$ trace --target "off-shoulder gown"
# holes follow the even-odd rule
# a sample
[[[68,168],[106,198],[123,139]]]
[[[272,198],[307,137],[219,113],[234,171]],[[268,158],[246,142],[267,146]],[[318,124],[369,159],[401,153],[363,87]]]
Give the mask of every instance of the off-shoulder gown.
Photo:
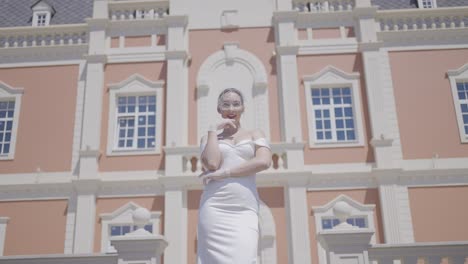
[[[257,251],[259,231],[258,226],[258,220],[259,200],[254,175],[235,177],[210,181],[205,187],[201,198],[198,218],[197,245],[198,264],[255,264],[257,260]],[[225,141],[219,140],[219,148],[223,158],[223,162],[220,169],[233,168],[253,158],[255,154],[256,145],[270,148],[266,139],[261,138],[256,140],[243,140],[234,145]],[[205,147],[202,143],[201,150]]]

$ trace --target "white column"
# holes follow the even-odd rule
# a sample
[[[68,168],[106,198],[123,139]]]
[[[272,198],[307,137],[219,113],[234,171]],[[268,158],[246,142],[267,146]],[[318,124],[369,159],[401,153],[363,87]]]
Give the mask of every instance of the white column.
[[[6,233],[8,221],[9,221],[9,217],[0,217],[0,256],[4,256],[3,255],[4,250]]]
[[[66,225],[65,236],[64,253],[67,254],[72,254],[74,249],[74,238],[75,232],[76,216],[77,198],[76,194],[72,194],[69,198],[68,201],[67,210]]]
[[[406,243],[414,243],[414,237],[411,212],[407,186],[398,185],[398,176],[382,174],[378,176],[379,182],[379,194],[382,216],[383,222],[385,243],[391,244]]]
[[[77,194],[76,203],[75,236],[74,234],[73,252],[74,254],[89,253],[93,253],[96,210],[96,194],[98,190],[100,181],[96,179],[93,180],[77,180],[73,182],[74,187]]]
[[[164,225],[164,236],[167,240],[169,244],[168,245],[164,252],[164,263],[187,263],[187,224],[188,226],[187,217],[187,198],[186,191],[173,186],[166,185],[165,200]]]
[[[311,262],[310,239],[309,234],[308,213],[305,183],[295,183],[285,187],[284,191],[287,213],[288,242],[288,264],[310,264]]]

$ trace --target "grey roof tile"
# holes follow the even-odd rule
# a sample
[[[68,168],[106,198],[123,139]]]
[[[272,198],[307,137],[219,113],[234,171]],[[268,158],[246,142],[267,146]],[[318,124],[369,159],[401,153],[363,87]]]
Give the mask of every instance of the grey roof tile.
[[[418,8],[417,0],[371,0],[371,4],[379,6],[379,9],[383,10],[390,9],[403,9]],[[440,7],[447,7],[464,6],[468,6],[468,0],[437,0],[437,6]]]
[[[46,0],[46,2],[52,6],[56,11],[51,20],[50,24],[66,24],[85,23],[85,18],[92,17],[93,0]],[[32,11],[31,6],[37,2],[37,0],[0,0],[0,27],[7,27],[30,26],[32,22]]]

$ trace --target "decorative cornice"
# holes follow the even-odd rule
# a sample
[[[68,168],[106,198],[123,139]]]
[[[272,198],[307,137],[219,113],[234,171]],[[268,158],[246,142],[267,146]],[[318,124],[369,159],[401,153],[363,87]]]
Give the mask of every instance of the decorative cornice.
[[[85,21],[89,27],[92,31],[100,30],[104,30],[109,24],[110,20],[107,18],[86,18]]]
[[[107,61],[107,55],[103,54],[86,54],[85,56],[84,54],[84,59],[89,63],[100,63],[105,64]]]
[[[295,22],[299,13],[298,11],[277,11],[273,13],[273,21],[277,23],[291,22]]]
[[[165,56],[166,60],[170,60],[175,59],[185,60],[189,58],[189,54],[188,51],[183,50],[179,50],[179,51],[174,50],[172,51],[167,51],[165,52]]]
[[[362,43],[364,42],[358,43],[358,49],[360,52],[373,51],[377,51],[381,48],[382,48],[384,44],[382,41],[377,41],[379,42],[374,42]]]
[[[165,20],[168,27],[186,27],[188,24],[188,16],[186,15],[169,15],[163,18]]]
[[[299,46],[277,46],[276,49],[276,54],[279,55],[297,55],[299,50]]]
[[[353,14],[355,18],[372,18],[376,16],[378,9],[379,8],[375,6],[372,6],[368,7],[355,7],[353,11]]]

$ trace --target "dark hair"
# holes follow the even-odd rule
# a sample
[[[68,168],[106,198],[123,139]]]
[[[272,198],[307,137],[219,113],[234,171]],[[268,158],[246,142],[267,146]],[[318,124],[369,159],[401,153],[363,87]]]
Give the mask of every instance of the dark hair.
[[[242,105],[244,105],[244,98],[242,94],[238,89],[234,88],[226,88],[219,94],[218,99],[218,104],[217,102],[218,108],[222,101],[222,97],[226,94],[231,92],[236,94],[239,95],[241,102]]]

